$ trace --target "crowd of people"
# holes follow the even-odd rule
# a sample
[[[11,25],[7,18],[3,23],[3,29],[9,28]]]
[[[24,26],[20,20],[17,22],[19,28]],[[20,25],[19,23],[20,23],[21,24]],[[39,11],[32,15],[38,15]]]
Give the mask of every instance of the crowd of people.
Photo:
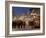
[[[13,28],[17,28],[20,29],[21,28],[22,30],[22,27],[25,28],[27,27],[25,26],[31,26],[33,30],[33,27],[35,29],[36,28],[40,28],[40,16],[39,16],[35,13],[33,13],[29,16],[32,18],[27,19],[29,17],[24,18],[22,17],[24,20],[18,19],[17,21],[17,19],[13,21],[12,22],[12,26]],[[26,18],[27,20],[25,20]],[[29,20],[30,19],[32,20]],[[28,23],[28,24],[27,25],[27,23]],[[29,28],[30,27],[28,27],[28,28]]]

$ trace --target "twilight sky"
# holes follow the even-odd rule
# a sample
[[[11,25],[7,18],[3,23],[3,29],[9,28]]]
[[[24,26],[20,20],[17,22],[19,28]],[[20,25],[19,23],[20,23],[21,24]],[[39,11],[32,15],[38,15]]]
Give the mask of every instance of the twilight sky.
[[[26,11],[26,14],[29,10],[31,13],[32,9],[33,8],[23,7],[12,7],[12,12],[13,16],[17,15],[21,15],[25,13]]]

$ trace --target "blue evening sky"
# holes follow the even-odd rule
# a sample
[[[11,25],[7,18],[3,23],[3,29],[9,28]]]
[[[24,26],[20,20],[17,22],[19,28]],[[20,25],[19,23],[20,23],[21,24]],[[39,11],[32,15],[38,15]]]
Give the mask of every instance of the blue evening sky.
[[[31,13],[32,9],[33,8],[23,7],[12,7],[12,12],[13,16],[17,15],[21,15],[25,13],[26,11],[26,14],[29,10]]]

